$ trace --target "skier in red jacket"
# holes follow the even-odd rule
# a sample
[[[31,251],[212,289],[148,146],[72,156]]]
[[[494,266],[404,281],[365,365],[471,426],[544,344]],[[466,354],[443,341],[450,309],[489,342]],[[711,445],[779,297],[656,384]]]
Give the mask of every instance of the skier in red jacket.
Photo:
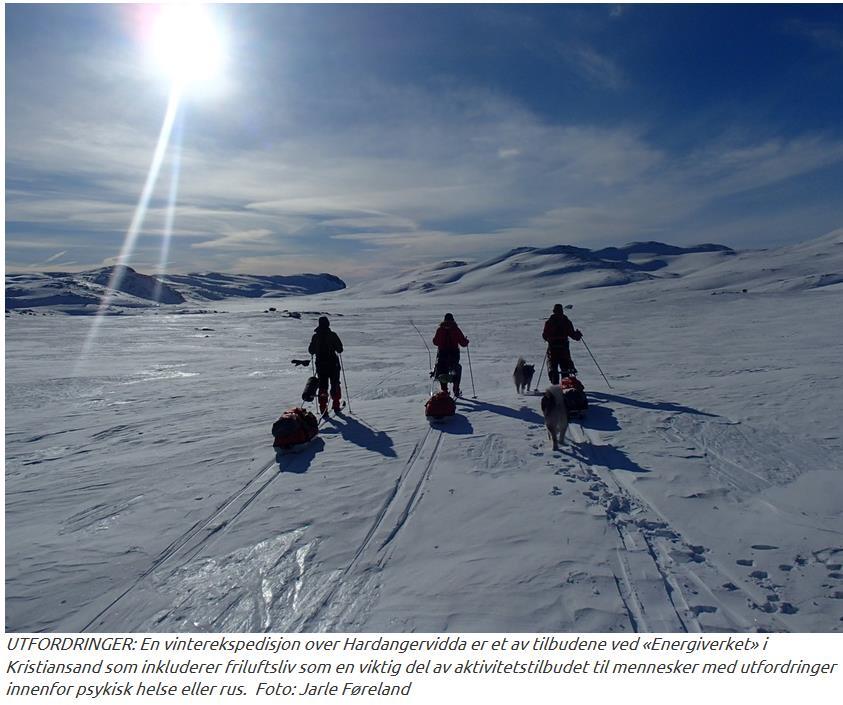
[[[436,363],[432,374],[440,383],[442,391],[447,391],[449,380],[453,382],[453,393],[455,397],[461,396],[460,385],[462,368],[459,362],[460,356],[460,346],[467,347],[469,342],[455,322],[452,313],[446,313],[436,332],[432,342],[437,346],[438,350]]]
[[[571,338],[578,341],[582,338],[581,332],[575,328],[570,320],[565,316],[562,304],[555,304],[552,314],[545,323],[542,336],[548,345],[547,355],[548,363],[548,373],[551,384],[556,385],[560,380],[560,368],[563,373],[570,372],[576,375],[576,369],[571,358],[568,339]]]

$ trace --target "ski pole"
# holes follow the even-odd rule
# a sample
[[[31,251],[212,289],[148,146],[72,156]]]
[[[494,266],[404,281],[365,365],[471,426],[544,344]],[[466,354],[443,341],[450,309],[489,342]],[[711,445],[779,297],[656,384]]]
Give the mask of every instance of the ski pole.
[[[315,363],[315,359],[313,353],[310,360],[311,366],[312,376],[316,377]],[[317,394],[315,395],[313,400],[314,406],[314,411],[318,412],[319,408],[318,391],[317,389]]]
[[[428,355],[429,359],[429,366],[431,370],[433,369],[432,362],[432,358],[430,349],[426,341],[419,330],[410,318],[410,323],[416,331],[421,339],[427,350]]]
[[[544,367],[548,357],[548,353],[546,349],[545,355],[543,356],[542,363],[539,374],[537,379],[540,381]]]
[[[596,360],[591,351],[583,336],[581,340],[585,346],[591,357],[607,384],[610,389],[612,389],[612,387]]]
[[[317,388],[316,393],[313,397],[313,410],[318,417],[319,413],[319,391]],[[315,378],[316,374],[316,364],[313,360],[313,353],[310,353],[310,376]]]
[[[432,360],[431,352],[429,347],[426,341],[421,333],[414,323],[412,319],[409,319],[409,321],[412,326],[416,331],[421,339],[427,350],[429,360],[430,378],[430,392],[432,395],[433,386],[434,382],[433,379],[433,374],[434,370]]]
[[[350,394],[349,389],[347,383],[342,355],[338,353],[340,361],[341,368],[343,379],[343,383],[345,387],[346,393],[346,398],[349,410],[351,413],[352,409],[350,402]]]
[[[470,348],[466,345],[466,350],[468,358],[470,375],[472,383],[473,393],[473,399],[477,399],[475,384],[474,385],[473,372],[471,362],[470,352]]]

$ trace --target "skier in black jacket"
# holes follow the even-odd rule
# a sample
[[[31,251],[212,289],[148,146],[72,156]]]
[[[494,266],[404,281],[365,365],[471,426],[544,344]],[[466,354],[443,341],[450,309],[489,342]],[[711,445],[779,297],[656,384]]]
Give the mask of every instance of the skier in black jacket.
[[[557,385],[560,380],[560,368],[563,375],[577,372],[571,357],[568,338],[578,341],[582,339],[582,333],[574,327],[571,321],[566,317],[562,304],[555,304],[552,314],[545,323],[542,336],[548,345],[547,354],[549,379],[552,385]]]
[[[309,353],[315,356],[315,365],[319,383],[318,399],[320,412],[324,414],[327,410],[328,402],[328,389],[330,381],[330,395],[333,402],[332,408],[335,412],[341,410],[340,363],[339,356],[343,351],[343,345],[337,334],[330,329],[329,319],[323,316],[318,319],[318,324],[309,346]]]

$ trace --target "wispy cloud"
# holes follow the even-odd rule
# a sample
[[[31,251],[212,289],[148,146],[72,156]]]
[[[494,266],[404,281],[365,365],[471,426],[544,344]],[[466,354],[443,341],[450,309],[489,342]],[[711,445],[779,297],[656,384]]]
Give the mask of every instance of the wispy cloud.
[[[502,159],[507,159],[519,156],[521,154],[521,150],[516,148],[500,148],[498,151],[498,156]]]
[[[598,51],[594,47],[578,42],[570,42],[562,45],[559,50],[561,57],[578,73],[587,80],[613,90],[623,87],[626,82],[620,66],[608,56]]]
[[[272,231],[260,229],[234,232],[209,240],[190,244],[194,248],[223,249],[231,249],[240,251],[259,250],[275,250],[276,244],[272,242]]]
[[[810,22],[803,20],[791,20],[785,24],[786,30],[810,41],[820,48],[839,54],[843,59],[843,28],[838,24],[818,22]]]
[[[640,132],[627,128],[572,127],[548,124],[516,103],[494,97],[473,104],[471,114],[454,104],[436,116],[426,115],[423,134],[414,123],[342,130],[326,135],[277,142],[259,151],[216,146],[211,150],[185,149],[171,268],[212,264],[202,253],[226,252],[240,263],[253,261],[246,252],[278,253],[304,249],[330,256],[327,241],[366,244],[384,264],[443,254],[468,254],[521,244],[604,243],[626,238],[631,233],[667,231],[721,198],[759,188],[843,161],[843,143],[816,135],[790,139],[710,143],[686,154],[671,154],[654,146]],[[124,229],[130,216],[137,182],[119,178],[127,158],[109,159],[104,148],[98,180],[111,183],[111,195],[123,204],[90,196],[70,198],[18,187],[8,198],[9,216],[36,226],[66,221],[79,233]],[[372,252],[349,251],[321,268],[342,270],[372,257]],[[73,155],[58,153],[39,165],[36,152],[29,155],[30,169],[47,171],[57,159],[70,174]],[[151,209],[145,235],[159,234],[164,223],[164,205]],[[389,145],[389,159],[370,151],[370,129]],[[121,144],[125,131],[119,127],[111,138],[101,133],[102,144]],[[139,172],[148,155],[137,154],[135,168]],[[180,239],[190,244],[189,250],[179,249]]]

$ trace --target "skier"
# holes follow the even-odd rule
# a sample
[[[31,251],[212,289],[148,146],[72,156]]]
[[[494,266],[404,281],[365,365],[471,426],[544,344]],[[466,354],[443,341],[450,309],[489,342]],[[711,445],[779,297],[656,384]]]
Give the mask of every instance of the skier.
[[[460,397],[461,366],[459,362],[460,356],[459,346],[467,347],[469,342],[455,322],[452,313],[446,313],[436,332],[432,342],[438,347],[437,357],[432,376],[440,382],[442,391],[447,392],[449,379],[453,382],[453,393],[455,397]]]
[[[328,389],[330,381],[330,395],[333,402],[332,408],[336,413],[341,409],[340,362],[338,355],[343,352],[343,345],[337,334],[330,329],[329,319],[325,316],[321,316],[318,320],[318,325],[312,338],[308,349],[310,354],[316,356],[315,365],[319,383],[318,401],[320,413],[326,414],[328,405]]]
[[[562,304],[556,304],[553,308],[553,313],[545,323],[542,336],[548,345],[547,353],[549,381],[554,385],[558,384],[560,380],[560,367],[562,372],[576,374],[576,369],[571,358],[568,339],[571,338],[578,341],[582,338],[581,332],[574,327],[571,321],[566,317]]]

